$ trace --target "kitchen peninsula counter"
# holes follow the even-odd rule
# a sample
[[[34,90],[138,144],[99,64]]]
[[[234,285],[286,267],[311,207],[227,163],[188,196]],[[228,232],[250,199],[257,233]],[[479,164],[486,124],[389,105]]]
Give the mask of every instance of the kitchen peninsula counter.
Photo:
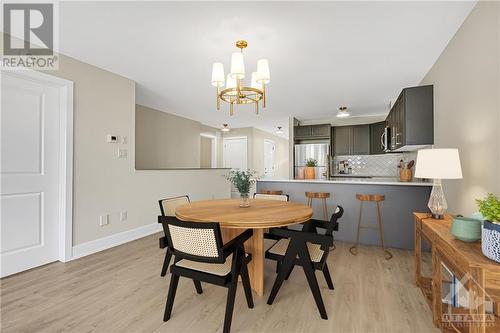
[[[345,211],[344,215],[339,222],[339,231],[335,232],[335,239],[355,243],[360,204],[356,197],[356,193],[369,194],[385,194],[385,200],[381,204],[381,209],[384,231],[384,240],[387,247],[407,249],[413,249],[414,245],[413,224],[413,211],[428,212],[427,204],[433,183],[420,181],[406,182],[401,182],[396,178],[375,177],[371,178],[350,178],[344,177],[327,180],[323,179],[310,180],[278,179],[263,179],[257,181],[257,191],[266,190],[280,190],[289,195],[290,201],[308,203],[304,192],[330,192],[330,197],[327,201],[328,211],[331,216],[337,204],[341,205]],[[363,225],[377,225],[375,202],[365,202],[363,209]],[[379,240],[378,230],[364,229],[360,233],[360,244],[379,245]],[[314,218],[324,219],[320,200],[313,201]]]
[[[265,182],[270,183],[274,182],[279,183],[315,183],[319,184],[323,183],[328,184],[344,184],[367,185],[387,185],[410,186],[432,186],[431,182],[424,181],[414,180],[410,182],[403,182],[398,179],[400,178],[386,177],[380,177],[360,178],[344,176],[339,177],[335,177],[330,179],[268,179],[258,180],[261,182]]]

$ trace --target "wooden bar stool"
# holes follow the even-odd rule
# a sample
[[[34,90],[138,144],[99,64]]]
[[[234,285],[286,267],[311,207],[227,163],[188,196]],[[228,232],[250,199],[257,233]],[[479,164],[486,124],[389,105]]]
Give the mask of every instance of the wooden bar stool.
[[[305,192],[305,195],[308,200],[308,207],[312,207],[313,198],[314,199],[318,199],[322,200],[322,203],[324,215],[324,220],[327,221],[329,220],[327,208],[326,199],[330,198],[330,193],[324,192]]]
[[[375,194],[371,195],[367,194],[356,194],[356,199],[360,201],[360,207],[358,223],[357,232],[357,236],[356,245],[352,246],[349,250],[353,255],[358,255],[358,250],[360,229],[375,229],[379,231],[381,245],[384,252],[384,256],[386,260],[391,260],[392,256],[391,252],[384,247],[383,228],[381,215],[380,208],[380,202],[385,201],[385,196],[380,194]],[[366,201],[376,202],[378,221],[378,226],[365,226],[361,224],[362,217],[363,203]]]
[[[318,199],[322,200],[322,204],[324,216],[324,221],[329,221],[329,219],[326,200],[330,197],[330,193],[326,192],[305,192],[305,195],[308,200],[308,206],[312,208],[313,199]],[[330,250],[335,250],[336,248],[335,243],[334,245],[330,247]]]
[[[283,191],[281,190],[267,190],[263,189],[259,191],[259,194],[277,195],[282,195],[283,193]]]

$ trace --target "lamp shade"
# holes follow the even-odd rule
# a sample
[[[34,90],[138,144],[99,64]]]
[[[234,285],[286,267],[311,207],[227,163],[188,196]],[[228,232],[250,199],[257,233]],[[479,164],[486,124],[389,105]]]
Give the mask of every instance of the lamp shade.
[[[245,76],[245,69],[244,62],[243,53],[239,52],[234,52],[236,53],[232,53],[231,62],[231,70],[230,74],[233,79],[243,79]]]
[[[231,74],[228,74],[227,76],[226,85],[226,89],[232,88],[236,88],[237,84],[235,79],[231,77]],[[238,93],[235,91],[231,91],[226,94],[230,95],[235,95]]]
[[[438,179],[462,179],[462,173],[458,149],[425,149],[423,150],[419,150],[417,155],[415,177],[419,178]]]
[[[223,64],[221,63],[214,63],[212,69],[212,75],[211,84],[214,86],[222,87],[224,84],[224,80],[225,78]]]
[[[258,73],[256,72],[252,72],[251,79],[251,87],[257,89],[262,89],[262,84],[258,82]]]
[[[270,82],[270,77],[269,64],[267,59],[259,59],[257,63],[257,70],[258,76],[257,80],[262,83],[266,84]]]

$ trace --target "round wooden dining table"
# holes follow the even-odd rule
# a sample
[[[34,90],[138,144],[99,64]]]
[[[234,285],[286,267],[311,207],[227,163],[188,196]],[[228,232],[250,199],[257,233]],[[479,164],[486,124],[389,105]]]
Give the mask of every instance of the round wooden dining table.
[[[312,216],[313,212],[311,208],[306,205],[298,203],[273,200],[251,199],[250,207],[244,208],[239,207],[240,199],[221,199],[217,200],[206,200],[193,202],[177,207],[176,212],[176,217],[181,220],[199,222],[219,222],[224,242],[228,242],[246,229],[253,229],[253,235],[245,244],[245,251],[252,254],[252,260],[249,265],[250,280],[252,289],[261,297],[264,293],[264,257],[265,253],[264,244],[264,230],[268,228],[287,226],[307,222]]]

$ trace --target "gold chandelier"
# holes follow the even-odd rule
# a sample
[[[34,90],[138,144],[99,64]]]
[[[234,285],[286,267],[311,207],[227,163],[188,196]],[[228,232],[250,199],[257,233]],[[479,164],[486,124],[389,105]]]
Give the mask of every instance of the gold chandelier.
[[[217,110],[220,110],[221,100],[229,104],[229,114],[232,116],[234,112],[234,104],[255,104],[255,113],[259,114],[259,101],[262,101],[262,106],[266,108],[266,96],[265,85],[270,82],[269,64],[267,59],[260,59],[257,63],[257,71],[252,73],[250,86],[245,86],[242,81],[245,77],[245,68],[243,54],[243,49],[247,47],[248,43],[244,40],[237,40],[236,47],[240,49],[240,52],[232,53],[230,73],[225,77],[223,64],[219,62],[213,64],[212,71],[212,77],[211,84],[217,88]],[[225,86],[225,89],[221,89]]]

